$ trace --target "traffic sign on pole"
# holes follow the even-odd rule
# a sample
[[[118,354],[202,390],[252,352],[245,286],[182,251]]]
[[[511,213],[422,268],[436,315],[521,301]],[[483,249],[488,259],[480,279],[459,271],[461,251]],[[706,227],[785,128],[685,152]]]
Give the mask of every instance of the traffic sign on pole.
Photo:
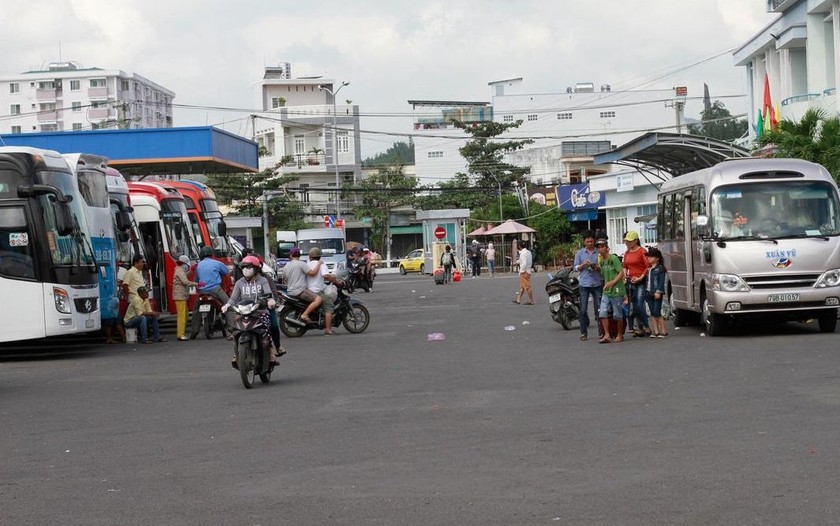
[[[324,218],[324,227],[330,227],[330,217],[329,215],[325,215]]]
[[[446,236],[446,231],[443,227],[439,226],[434,230],[434,233],[435,237],[439,240],[443,240]]]

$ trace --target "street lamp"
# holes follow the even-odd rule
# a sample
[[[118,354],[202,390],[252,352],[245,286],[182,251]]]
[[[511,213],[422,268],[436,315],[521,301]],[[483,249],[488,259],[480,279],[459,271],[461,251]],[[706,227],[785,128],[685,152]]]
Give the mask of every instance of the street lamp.
[[[341,85],[336,89],[334,91],[324,85],[319,85],[318,89],[326,92],[331,95],[333,104],[333,129],[332,144],[335,168],[335,174],[337,191],[336,198],[336,218],[340,219],[341,215],[340,208],[340,181],[338,157],[337,138],[337,113],[336,96],[344,86],[348,86],[350,82],[342,81]]]
[[[502,203],[502,194],[501,183],[496,176],[494,172],[490,171],[488,172],[497,184],[498,188],[499,201],[500,217],[500,225],[504,222],[503,216]],[[510,174],[511,172],[506,170],[506,171],[502,172],[506,175]]]

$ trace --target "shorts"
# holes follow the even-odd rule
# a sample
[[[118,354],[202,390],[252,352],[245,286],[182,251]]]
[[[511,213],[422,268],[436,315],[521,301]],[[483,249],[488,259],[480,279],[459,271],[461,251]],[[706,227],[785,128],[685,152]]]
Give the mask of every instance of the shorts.
[[[624,297],[622,296],[611,297],[604,294],[601,298],[601,302],[598,314],[600,318],[608,318],[611,310],[613,319],[618,320],[622,320],[624,317]]]
[[[334,303],[331,297],[324,292],[326,291],[322,291],[317,294],[322,297],[323,301],[322,305],[320,307],[321,312],[325,313],[332,312],[334,308]]]
[[[531,289],[531,274],[527,272],[523,272],[519,274],[519,283],[520,289],[529,290]]]
[[[660,318],[663,300],[661,296],[658,300],[651,295],[647,295],[646,298],[647,302],[650,312],[651,317],[656,318]]]
[[[309,303],[315,300],[318,295],[315,293],[307,289],[306,289],[296,296],[298,298]]]

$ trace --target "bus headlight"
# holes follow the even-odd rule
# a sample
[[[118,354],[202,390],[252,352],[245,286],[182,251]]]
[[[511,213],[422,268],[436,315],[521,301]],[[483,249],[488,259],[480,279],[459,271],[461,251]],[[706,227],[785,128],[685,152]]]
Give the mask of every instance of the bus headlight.
[[[68,293],[64,290],[60,288],[53,287],[53,292],[54,296],[55,306],[58,312],[65,314],[71,314],[71,302]]]
[[[729,292],[745,292],[751,290],[748,286],[739,276],[731,274],[713,274],[712,278],[713,290]]]
[[[832,269],[823,273],[820,277],[816,282],[814,286],[816,288],[820,288],[835,287],[840,285],[840,269]]]

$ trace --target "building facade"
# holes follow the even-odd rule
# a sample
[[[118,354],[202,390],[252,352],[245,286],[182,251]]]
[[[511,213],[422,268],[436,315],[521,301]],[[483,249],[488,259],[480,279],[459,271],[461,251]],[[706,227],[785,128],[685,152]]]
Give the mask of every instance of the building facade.
[[[0,133],[27,133],[117,128],[124,129],[160,128],[173,126],[172,102],[175,96],[174,92],[142,76],[120,70],[104,70],[96,67],[85,68],[73,62],[50,63],[45,70],[29,71],[14,75],[0,76]]]
[[[831,114],[838,113],[836,91],[840,78],[840,0],[765,0],[769,13],[779,13],[778,17],[734,52],[735,65],[745,67],[751,112],[750,122],[754,124],[764,105],[765,77],[769,82],[772,105],[778,108],[780,119],[799,120],[808,108],[820,108]],[[755,137],[755,129],[750,127],[751,138]]]
[[[277,66],[266,67],[260,91],[262,113],[254,121],[255,139],[261,148],[260,170],[270,167],[284,160],[288,161],[282,169],[283,174],[295,175],[299,179],[287,187],[289,191],[296,193],[305,206],[310,222],[322,223],[324,215],[350,216],[354,199],[349,195],[341,196],[338,187],[361,180],[361,155],[359,107],[350,103],[340,104],[333,99],[332,92],[340,98],[342,85],[336,86],[334,80],[317,77],[292,78],[290,63],[282,63]]]

